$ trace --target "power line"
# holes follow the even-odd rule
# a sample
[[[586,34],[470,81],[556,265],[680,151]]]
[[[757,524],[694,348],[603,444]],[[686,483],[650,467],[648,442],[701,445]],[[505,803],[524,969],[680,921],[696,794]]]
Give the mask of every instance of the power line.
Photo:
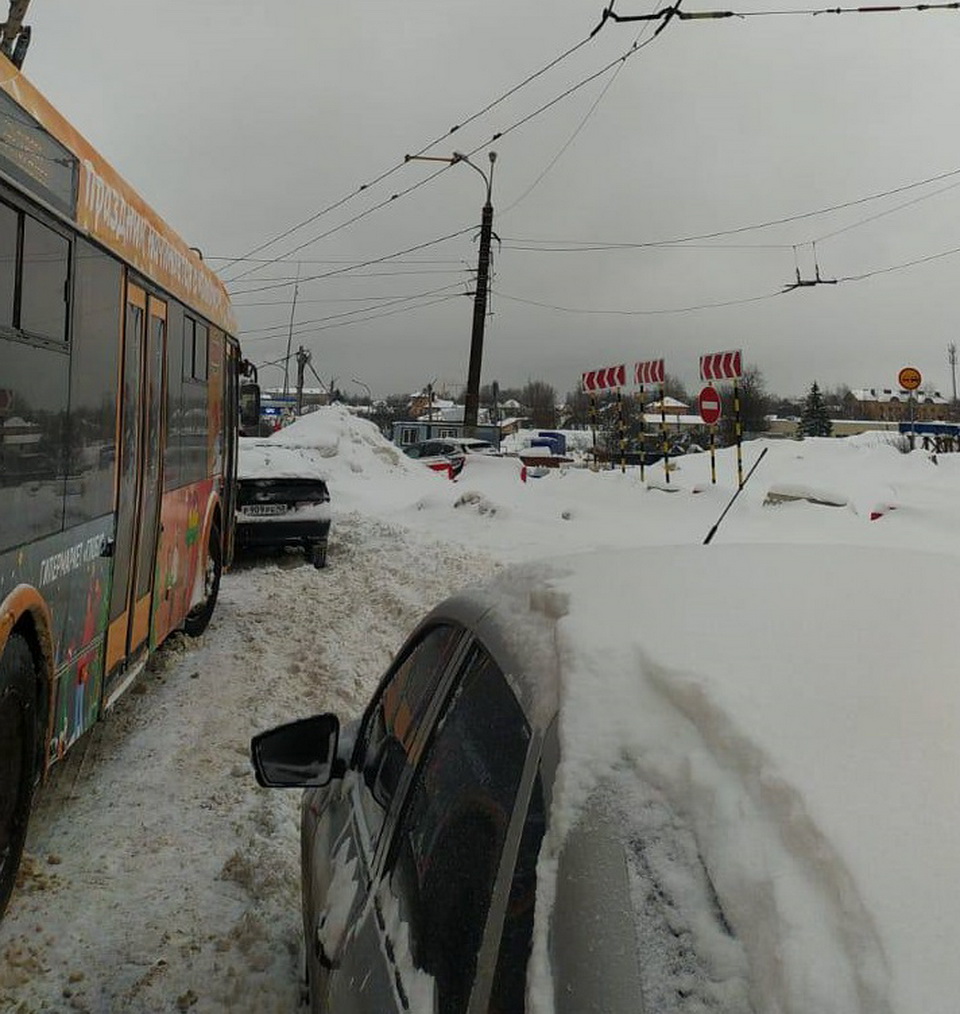
[[[297,322],[299,327],[326,322],[366,312],[374,308],[381,309],[394,304],[400,304],[438,294],[462,285],[464,283],[460,282],[424,292],[404,296],[394,297],[384,302],[378,307],[366,306],[319,318]],[[259,328],[241,330],[239,334],[245,337],[270,331],[287,330],[288,324],[278,324]]]
[[[553,59],[544,66],[502,94],[483,108],[447,130],[422,147],[414,154],[421,155],[459,130],[473,122],[569,57],[590,41],[589,35]],[[362,184],[344,197],[336,201],[249,251],[241,258],[237,258],[225,265],[224,269],[265,249],[340,207],[355,197],[391,176],[406,164],[405,160],[395,164],[369,182]]]
[[[947,257],[960,254],[960,247],[944,251],[899,264],[855,275],[843,276],[836,280],[839,282],[859,281],[879,275],[906,269]]]
[[[502,299],[566,313],[590,315],[639,316],[677,314],[703,310],[747,304],[771,299],[782,295],[781,291],[760,295],[731,300],[706,303],[670,309],[636,310],[593,309],[566,307],[508,295],[498,290],[497,295]]]
[[[261,269],[265,266],[288,259],[297,252],[350,226],[427,184],[449,169],[449,164],[423,178],[401,191],[355,215],[344,222],[303,242],[282,254],[258,266],[248,268],[228,279],[224,280],[225,284],[229,285]]]
[[[527,197],[542,181],[552,169],[582,131],[592,117],[614,83],[625,65],[625,60],[620,60],[615,70],[570,136],[540,173],[521,195],[502,211],[501,215],[505,214],[513,209]],[[645,25],[634,41],[633,48],[638,47],[645,32],[649,30],[650,26]],[[658,0],[657,8],[663,0]]]
[[[586,77],[506,128],[493,134],[489,140],[466,152],[467,159],[488,145],[497,141],[530,122],[607,72],[642,50],[656,38],[656,34],[641,44],[634,44],[626,53],[607,64],[598,71]],[[361,220],[431,182],[452,167],[448,164],[399,192],[361,212],[344,222],[304,242],[267,262],[271,264],[290,258],[293,254]],[[258,270],[258,268],[250,268],[224,281],[229,285]],[[404,164],[417,156],[437,142],[433,142],[414,155],[405,157]],[[315,220],[319,214],[309,220]]]
[[[822,14],[875,13],[887,13],[911,11],[944,11],[960,9],[960,2],[924,3],[909,5],[873,5],[869,6],[752,11],[743,12],[727,10],[701,11],[690,11],[680,10],[680,2],[670,7],[646,15],[618,15],[613,10],[613,0],[603,11],[601,21],[591,33],[591,37],[595,36],[604,26],[608,19],[621,23],[662,21],[655,34],[659,34],[674,17],[681,21],[738,18],[792,16],[814,16]]]
[[[327,272],[305,277],[300,279],[301,283],[342,275],[354,269],[385,262],[408,253],[427,248],[460,236],[473,230],[475,226],[471,225],[446,235],[381,257],[359,262],[353,265]],[[245,290],[243,294],[251,294],[288,287],[293,281],[267,285]]]
[[[366,317],[359,317],[353,320],[330,323],[310,330],[306,332],[295,332],[300,337],[309,334],[316,334],[329,329],[336,328],[378,319],[433,306],[455,299],[461,298],[460,294],[453,294],[413,306],[404,306],[382,313],[371,314]],[[286,338],[284,334],[265,336],[256,336],[246,339],[247,342],[268,341]]]
[[[908,191],[946,179],[960,176],[960,167],[927,178],[875,193],[815,210],[728,229],[661,240],[638,242],[614,242],[606,243],[590,241],[518,238],[514,237],[504,237],[503,242],[506,248],[517,250],[529,249],[534,252],[589,252],[619,249],[632,249],[671,246],[741,234],[787,224],[857,206]],[[514,246],[509,244],[543,244],[562,243],[568,246],[555,248]],[[796,244],[780,244],[782,248],[789,249]]]

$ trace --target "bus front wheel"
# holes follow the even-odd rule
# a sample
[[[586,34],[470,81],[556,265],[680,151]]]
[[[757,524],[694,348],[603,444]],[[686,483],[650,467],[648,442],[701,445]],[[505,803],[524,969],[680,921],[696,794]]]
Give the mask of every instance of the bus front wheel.
[[[37,733],[34,705],[36,674],[32,655],[25,639],[20,634],[11,634],[0,658],[0,917],[4,912],[13,890],[25,840],[34,789]]]
[[[220,527],[215,523],[211,528],[204,569],[204,585],[203,598],[187,615],[184,622],[184,629],[189,636],[198,637],[204,632],[210,621],[216,604],[221,577],[222,565],[222,553]]]

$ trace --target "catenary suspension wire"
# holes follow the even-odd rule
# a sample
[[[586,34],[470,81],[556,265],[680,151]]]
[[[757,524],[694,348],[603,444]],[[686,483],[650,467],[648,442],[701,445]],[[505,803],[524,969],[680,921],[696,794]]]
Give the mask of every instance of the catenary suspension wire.
[[[501,216],[508,213],[524,200],[542,181],[552,170],[590,120],[625,66],[625,60],[621,60],[618,64],[613,73],[565,143],[561,147],[541,172],[525,190],[509,205],[500,212]],[[633,48],[638,47],[645,33],[650,30],[651,25],[644,25],[633,44]],[[661,5],[662,0],[657,5],[657,10]]]
[[[734,228],[662,240],[639,242],[593,243],[589,241],[539,239],[504,237],[503,244],[544,244],[553,243],[580,244],[579,248],[591,252],[595,250],[628,249],[681,245],[686,243],[735,235],[791,223],[868,203],[875,200],[905,192],[946,179],[960,176],[960,168],[956,168],[925,179],[815,210]],[[570,252],[569,246],[556,248],[530,247],[538,252]],[[782,248],[790,249],[793,244],[781,244]],[[508,249],[527,249],[511,245]]]
[[[549,71],[576,52],[590,41],[591,37],[587,36],[529,76],[508,90],[478,111],[435,138],[421,148],[414,154],[421,155],[459,130],[473,122]],[[241,258],[236,258],[224,266],[224,270],[233,264],[263,250],[338,208],[360,194],[391,176],[406,165],[407,159],[397,163],[367,183],[362,184],[344,197],[336,201],[249,251]]]
[[[477,153],[489,144],[501,139],[530,122],[619,64],[621,64],[655,40],[655,35],[641,44],[632,46],[627,52],[553,98],[506,128],[493,134],[490,139],[467,152],[467,158]],[[403,190],[361,212],[344,222],[304,242],[267,262],[271,264],[288,259],[295,253],[355,223],[390,204],[394,201],[430,183],[440,175],[450,170],[451,165],[446,165]],[[225,280],[225,284],[230,285],[259,269],[249,268],[244,271]]]
[[[748,304],[771,299],[783,295],[782,291],[732,300],[719,301],[676,308],[647,310],[630,310],[590,309],[566,307],[509,295],[499,291],[499,298],[560,312],[591,315],[637,316],[677,314],[716,308]]]
[[[421,250],[471,232],[476,226],[470,225],[447,235],[409,247],[397,252],[349,265],[339,269],[300,278],[300,284],[308,282],[342,275],[356,269],[384,262],[411,252]],[[296,283],[292,280],[275,284],[270,284],[244,290],[244,294],[250,294],[284,288]]]
[[[301,327],[329,321],[367,312],[374,309],[383,309],[392,305],[396,305],[440,294],[454,288],[461,288],[465,284],[461,281],[424,292],[394,297],[383,302],[378,306],[369,305],[314,319],[298,321],[297,325]],[[285,334],[289,325],[285,323],[263,327],[243,330],[239,333],[245,336],[283,330]]]
[[[322,331],[338,327],[342,327],[391,316],[398,314],[426,308],[450,301],[461,298],[461,294],[452,294],[420,304],[396,308],[383,313],[377,313],[347,321],[341,321],[313,328],[306,332],[293,332],[299,336],[318,333]],[[268,336],[252,337],[246,340],[250,342],[277,340],[284,340],[287,336],[282,334]]]

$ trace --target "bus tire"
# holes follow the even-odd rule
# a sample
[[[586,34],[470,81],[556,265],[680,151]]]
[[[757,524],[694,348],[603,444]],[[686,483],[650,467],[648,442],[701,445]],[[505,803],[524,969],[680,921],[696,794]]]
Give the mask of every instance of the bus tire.
[[[217,600],[222,570],[222,551],[220,529],[216,523],[211,526],[209,541],[205,563],[204,584],[204,598],[187,615],[184,622],[184,630],[190,637],[198,637],[205,631],[213,614]]]
[[[36,673],[33,657],[26,641],[21,635],[15,633],[10,635],[0,659],[0,918],[6,908],[12,894],[23,850],[36,779],[37,743],[37,723],[35,711],[36,689]]]

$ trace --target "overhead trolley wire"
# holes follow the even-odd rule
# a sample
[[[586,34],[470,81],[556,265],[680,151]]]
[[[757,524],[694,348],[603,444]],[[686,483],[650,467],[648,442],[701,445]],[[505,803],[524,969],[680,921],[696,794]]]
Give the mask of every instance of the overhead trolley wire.
[[[625,60],[621,59],[613,73],[565,143],[561,147],[546,166],[528,187],[509,205],[500,212],[502,216],[513,209],[527,197],[539,184],[553,168],[581,132],[592,117],[625,66]],[[644,25],[633,44],[633,48],[638,48],[645,32],[649,29],[650,25]],[[657,8],[663,0],[658,0]]]
[[[496,132],[486,141],[466,152],[467,158],[477,153],[489,144],[499,140],[525,125],[548,110],[642,50],[656,38],[656,34],[640,44],[635,44],[623,54],[562,92],[530,113],[504,129]],[[447,164],[403,190],[361,212],[344,222],[310,239],[266,262],[270,264],[288,259],[295,253],[351,225],[429,183],[451,169],[451,164]],[[554,60],[552,64],[531,76],[482,111],[449,132],[444,137],[486,112],[514,92],[587,42],[588,38]],[[260,268],[250,268],[224,281],[228,286]],[[415,154],[420,155],[439,141],[433,141]],[[304,222],[286,232],[286,236],[308,222]],[[308,221],[315,221],[325,211],[311,217]],[[414,156],[406,156],[403,164],[409,162]],[[348,198],[344,198],[336,206],[343,204]],[[262,246],[249,253],[258,252]],[[348,196],[357,194],[359,190]]]
[[[943,180],[960,176],[960,167],[928,178],[815,210],[734,228],[661,240],[638,242],[596,243],[589,241],[538,239],[503,237],[504,248],[516,250],[529,250],[533,252],[589,252],[619,249],[633,249],[682,245],[691,242],[720,238],[787,224],[857,206]],[[563,243],[568,245],[560,247],[533,246],[527,247],[511,244],[531,244]],[[773,245],[789,249],[796,244],[785,243]],[[935,196],[951,187],[946,187],[921,199]],[[897,209],[889,209],[884,214]],[[823,240],[828,236],[817,237]]]
[[[568,313],[591,315],[637,316],[677,314],[724,307],[743,305],[771,299],[783,295],[782,290],[755,296],[700,304],[676,308],[643,310],[593,309],[566,307],[505,294],[501,290],[497,293],[500,298],[545,309]]]
[[[302,326],[325,322],[366,312],[375,309],[383,309],[392,305],[396,305],[439,294],[453,288],[461,287],[466,283],[462,281],[453,283],[428,291],[404,296],[386,297],[371,297],[382,300],[379,306],[369,305],[314,319],[298,321],[298,326]],[[285,335],[289,327],[288,322],[269,326],[244,330],[239,333],[246,336],[273,331],[283,331]]]
[[[910,11],[939,11],[960,10],[960,2],[955,2],[913,4],[909,5],[871,5],[852,7],[815,8],[749,11],[716,10],[708,11],[697,11],[681,10],[679,2],[673,6],[646,15],[618,15],[613,10],[613,3],[603,10],[600,23],[592,30],[591,38],[598,34],[608,20],[620,23],[661,21],[658,33],[674,18],[682,21],[739,18],[790,16],[815,16],[823,14],[876,13],[886,13]]]
[[[305,276],[299,279],[300,285],[308,282],[342,275],[355,269],[381,263],[403,255],[430,247],[465,234],[473,230],[475,226],[471,225],[456,231],[426,242],[409,247],[391,254],[363,261],[334,270],[313,275]],[[258,287],[244,290],[241,294],[251,294],[288,287],[296,282],[292,280],[278,283],[263,285]]]
[[[387,317],[413,310],[423,309],[456,299],[460,299],[462,294],[456,293],[443,296],[427,302],[409,306],[398,307],[383,313],[372,313],[365,317],[358,317],[352,320],[342,320],[332,323],[326,323],[321,326],[312,328],[304,332],[294,331],[294,335],[301,336],[318,333],[322,331],[338,327],[342,327]],[[254,336],[246,339],[246,342],[253,342],[286,339],[288,335],[282,334],[263,336]]]
[[[414,154],[422,155],[433,147],[482,116],[572,55],[589,42],[591,37],[587,36],[517,84],[513,86],[475,113],[458,123],[423,146]],[[409,160],[405,159],[397,163],[368,182],[361,185],[343,197],[250,250],[242,257],[236,258],[224,266],[224,270],[280,241],[295,232],[340,207],[355,197],[386,179],[405,166]]]

